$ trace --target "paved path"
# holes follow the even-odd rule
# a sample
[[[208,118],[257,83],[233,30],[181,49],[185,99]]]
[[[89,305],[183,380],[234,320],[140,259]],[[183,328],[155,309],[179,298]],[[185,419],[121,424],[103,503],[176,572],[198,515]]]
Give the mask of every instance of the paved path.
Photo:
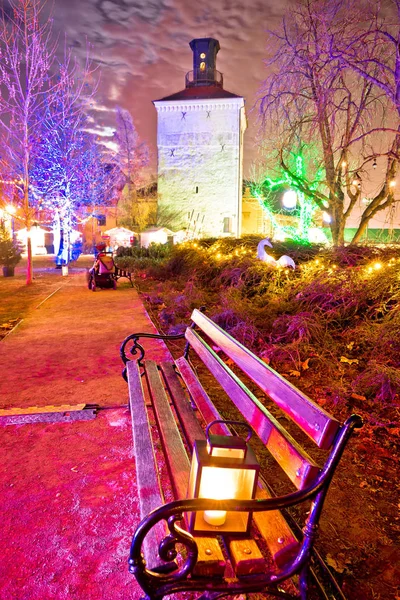
[[[135,290],[129,286],[121,284],[116,290],[102,289],[93,293],[87,290],[84,271],[64,279],[60,277],[61,288],[46,300],[40,300],[36,309],[32,310],[19,326],[0,343],[1,376],[0,385],[0,407],[92,403],[103,405],[127,404],[126,384],[120,376],[122,365],[119,355],[119,347],[125,336],[135,331],[153,332],[154,328]],[[168,353],[165,346],[159,342],[150,342],[152,354]]]
[[[152,331],[153,327],[135,290],[123,284],[116,290],[100,290],[93,293],[86,288],[84,271],[60,280],[61,289],[29,312],[20,325],[0,343],[1,382],[0,387],[1,408],[86,403],[93,403],[108,407],[93,420],[68,423],[35,423],[0,427],[0,494],[2,506],[0,580],[0,599],[6,600],[139,600],[142,594],[127,568],[127,558],[132,534],[138,523],[137,497],[130,418],[127,408],[114,408],[128,403],[127,387],[121,377],[120,344],[125,336],[134,331]],[[152,353],[165,355],[167,351],[163,344],[152,342]]]

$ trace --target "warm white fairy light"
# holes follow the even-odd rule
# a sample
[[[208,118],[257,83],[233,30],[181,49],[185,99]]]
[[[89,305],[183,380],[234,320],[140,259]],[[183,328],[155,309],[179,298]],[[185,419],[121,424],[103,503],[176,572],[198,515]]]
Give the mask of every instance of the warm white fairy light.
[[[12,180],[6,180],[0,179],[0,183],[4,184],[13,185],[22,184],[24,183],[23,180],[16,180],[18,179]]]

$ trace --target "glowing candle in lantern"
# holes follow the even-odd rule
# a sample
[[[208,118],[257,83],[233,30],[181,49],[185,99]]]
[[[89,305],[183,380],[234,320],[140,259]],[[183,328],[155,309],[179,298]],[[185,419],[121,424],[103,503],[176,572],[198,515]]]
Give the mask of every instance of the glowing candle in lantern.
[[[210,467],[206,469],[203,475],[201,485],[201,497],[210,498],[220,500],[232,498],[236,498],[236,485],[234,473],[233,469],[230,470]],[[204,511],[203,519],[212,526],[220,526],[225,523],[227,514],[226,511],[212,510]]]

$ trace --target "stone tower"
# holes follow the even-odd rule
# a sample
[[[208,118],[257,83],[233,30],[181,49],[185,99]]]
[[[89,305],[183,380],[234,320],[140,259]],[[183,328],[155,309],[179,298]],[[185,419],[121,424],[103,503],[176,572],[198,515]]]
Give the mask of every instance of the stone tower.
[[[185,89],[154,102],[157,112],[158,178],[158,206],[161,217],[167,226],[175,230],[186,228],[190,237],[200,237],[241,236],[243,138],[246,122],[243,97],[230,93],[223,88],[223,76],[216,68],[216,57],[220,47],[218,41],[212,38],[203,38],[190,41],[193,57],[193,70],[187,73]]]

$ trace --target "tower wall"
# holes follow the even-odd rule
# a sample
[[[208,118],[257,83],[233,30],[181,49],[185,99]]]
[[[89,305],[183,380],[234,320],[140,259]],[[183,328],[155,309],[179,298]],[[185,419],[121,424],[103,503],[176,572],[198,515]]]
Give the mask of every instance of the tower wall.
[[[232,98],[161,101],[154,101],[158,117],[158,204],[160,213],[172,229],[188,228],[190,234],[203,237],[228,235],[239,236],[241,218],[243,135],[246,126],[243,97]]]

